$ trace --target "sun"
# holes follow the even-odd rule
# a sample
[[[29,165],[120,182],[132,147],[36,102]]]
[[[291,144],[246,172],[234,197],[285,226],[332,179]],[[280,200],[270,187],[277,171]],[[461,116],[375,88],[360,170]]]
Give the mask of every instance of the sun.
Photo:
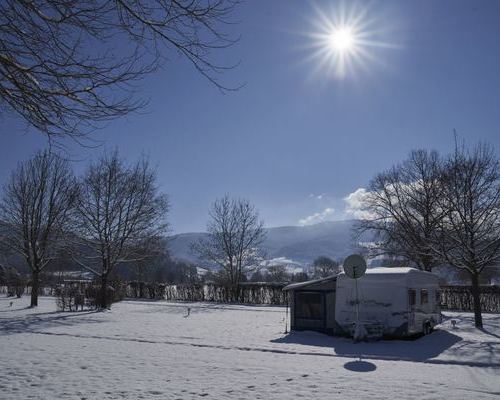
[[[341,52],[347,52],[353,49],[355,45],[356,40],[352,29],[348,27],[342,27],[340,28],[336,28],[330,33],[329,38],[329,44],[334,51]]]
[[[322,59],[322,63],[327,63],[333,70],[336,77],[344,77],[348,72],[352,72],[356,63],[359,62],[366,53],[365,49],[366,45],[363,39],[363,32],[360,27],[355,21],[344,20],[339,22],[334,22],[330,21],[322,27],[322,31],[316,35],[316,43],[318,54]]]
[[[383,50],[397,47],[393,41],[388,41],[392,29],[385,18],[380,18],[380,12],[372,8],[354,3],[340,3],[329,9],[323,9],[313,5],[313,14],[310,18],[312,29],[304,34],[308,37],[308,43],[304,45],[310,53],[304,60],[314,64],[311,72],[315,75],[329,76],[335,78],[344,78],[357,75],[358,70],[373,71],[375,62],[382,66],[384,57]]]

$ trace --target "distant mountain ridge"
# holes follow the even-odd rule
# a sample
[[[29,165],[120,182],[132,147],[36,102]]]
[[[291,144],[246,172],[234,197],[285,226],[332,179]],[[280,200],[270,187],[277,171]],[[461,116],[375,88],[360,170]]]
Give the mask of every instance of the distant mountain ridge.
[[[266,228],[266,239],[262,247],[270,259],[285,259],[301,265],[310,265],[317,256],[327,256],[334,259],[341,259],[356,251],[356,246],[352,234],[352,230],[355,220],[345,220],[324,222],[312,225],[302,226],[289,226]],[[199,264],[205,264],[191,252],[191,243],[207,236],[207,233],[200,232],[196,233],[184,233],[171,236],[168,240],[170,253],[173,258]]]

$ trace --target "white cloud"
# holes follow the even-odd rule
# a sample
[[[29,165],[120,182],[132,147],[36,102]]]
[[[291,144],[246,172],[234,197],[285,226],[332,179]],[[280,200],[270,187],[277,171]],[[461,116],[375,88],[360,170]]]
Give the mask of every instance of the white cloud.
[[[323,222],[330,219],[330,218],[334,213],[335,209],[329,207],[325,208],[322,212],[315,213],[304,218],[299,220],[299,225],[309,225],[318,223]]]
[[[308,196],[308,198],[313,198],[319,200],[329,199],[326,193],[322,193],[318,194],[310,193]]]
[[[356,219],[368,219],[372,217],[372,216],[369,212],[365,210],[366,201],[371,194],[364,188],[359,188],[351,193],[343,199],[346,204],[345,206],[344,213]]]

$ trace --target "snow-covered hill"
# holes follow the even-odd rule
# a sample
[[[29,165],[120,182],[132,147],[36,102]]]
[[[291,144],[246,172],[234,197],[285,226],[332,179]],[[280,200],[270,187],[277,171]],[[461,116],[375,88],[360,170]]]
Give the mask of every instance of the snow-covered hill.
[[[275,259],[285,259],[303,265],[310,264],[317,256],[326,256],[336,259],[340,259],[356,251],[352,234],[353,220],[345,220],[319,223],[314,225],[304,226],[289,226],[268,228],[266,239],[263,246],[268,258]],[[206,237],[206,233],[185,233],[169,237],[169,247],[172,257],[196,263],[201,262],[191,251],[191,244],[201,238]]]

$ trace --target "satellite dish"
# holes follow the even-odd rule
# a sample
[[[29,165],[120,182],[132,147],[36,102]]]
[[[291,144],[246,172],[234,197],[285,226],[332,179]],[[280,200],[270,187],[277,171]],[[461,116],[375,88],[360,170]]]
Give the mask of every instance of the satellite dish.
[[[349,277],[353,279],[357,279],[361,277],[365,274],[367,266],[365,261],[363,257],[357,254],[354,254],[347,257],[344,261],[343,266],[345,274]]]

